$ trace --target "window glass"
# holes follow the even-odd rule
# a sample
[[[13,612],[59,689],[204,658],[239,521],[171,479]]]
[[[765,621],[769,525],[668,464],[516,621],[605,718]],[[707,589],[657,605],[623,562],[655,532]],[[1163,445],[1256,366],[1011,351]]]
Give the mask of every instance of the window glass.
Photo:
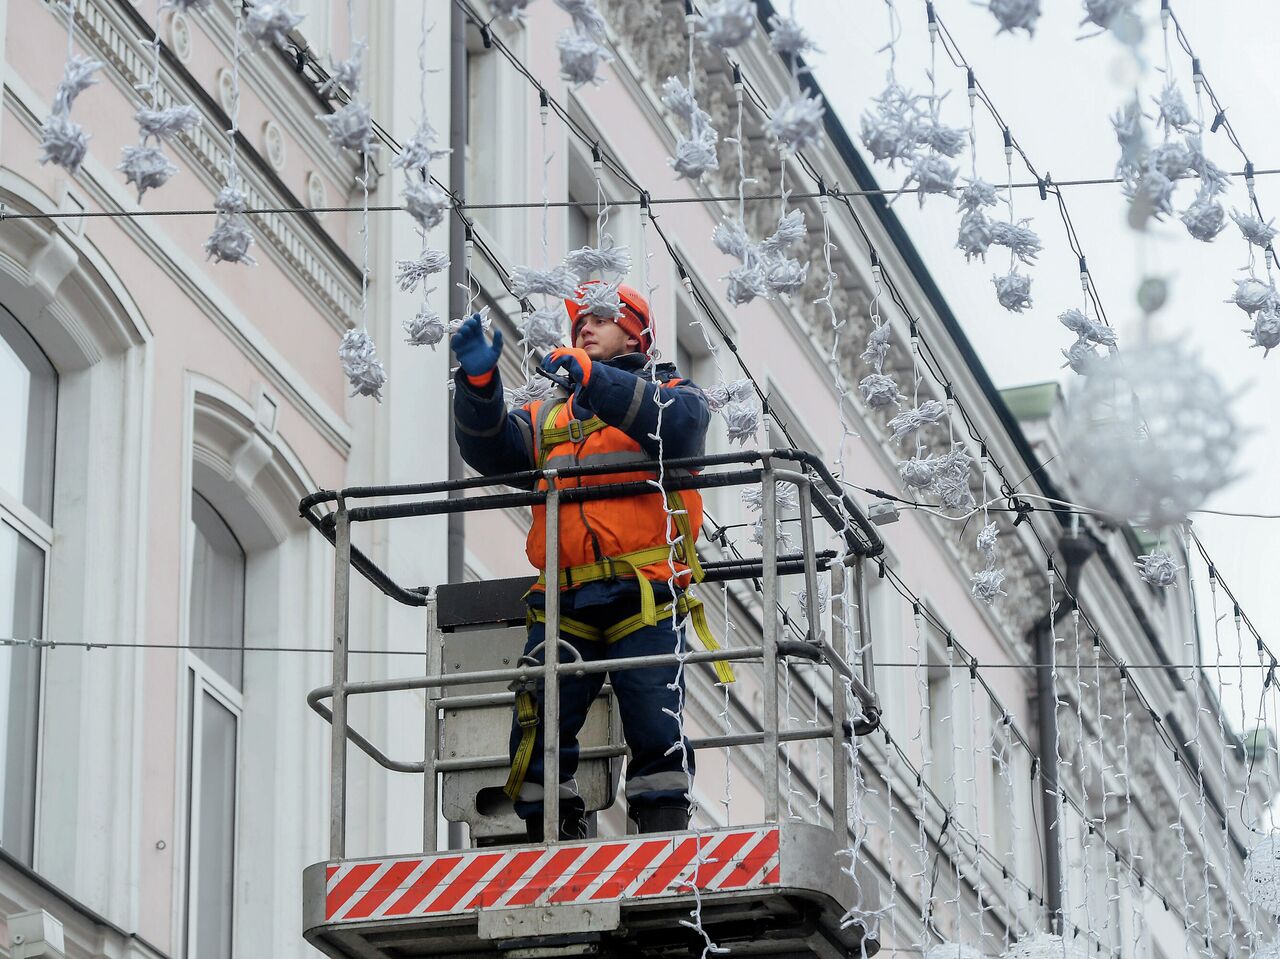
[[[27,646],[0,646],[0,814],[0,847],[30,866],[33,856],[38,695],[40,661],[38,648]],[[42,638],[44,567],[44,551],[7,524],[0,521],[0,637],[23,639]]]
[[[6,412],[0,418],[0,486],[48,524],[52,522],[53,466],[57,379],[53,366],[29,335],[9,312],[0,307],[0,408]]]
[[[571,206],[567,208],[568,217],[567,250],[574,250],[596,244],[597,220],[594,214],[594,206]],[[571,195],[571,201],[594,203],[595,197],[575,196]]]
[[[190,597],[189,644],[206,663],[237,689],[241,689],[243,674],[245,560],[244,551],[223,518],[202,495],[192,492],[192,573]]]
[[[193,758],[195,813],[192,829],[194,874],[191,879],[194,915],[193,959],[231,959],[234,874],[237,716],[206,691],[199,690],[197,751]]]

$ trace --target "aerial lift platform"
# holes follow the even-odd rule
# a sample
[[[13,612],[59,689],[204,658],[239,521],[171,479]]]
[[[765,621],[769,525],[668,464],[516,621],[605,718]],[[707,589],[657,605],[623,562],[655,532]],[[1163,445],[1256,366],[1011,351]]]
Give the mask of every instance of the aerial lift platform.
[[[412,957],[616,957],[626,959],[703,955],[708,942],[736,957],[868,957],[876,954],[878,883],[867,864],[840,853],[855,848],[848,817],[850,737],[868,734],[878,723],[864,595],[863,561],[884,549],[878,534],[817,457],[801,451],[783,449],[665,461],[666,490],[762,485],[763,555],[704,561],[705,581],[752,580],[761,594],[763,618],[760,644],[679,654],[688,665],[723,660],[762,670],[763,711],[758,730],[691,740],[694,750],[763,746],[763,821],[717,828],[530,844],[502,789],[508,772],[507,739],[515,683],[542,682],[547,781],[558,781],[558,679],[565,675],[676,662],[678,654],[584,663],[568,643],[547,643],[539,661],[523,660],[525,579],[406,588],[351,545],[351,524],[463,511],[546,505],[547,557],[558,557],[558,510],[579,500],[653,492],[650,483],[622,482],[580,487],[560,482],[611,468],[588,467],[406,486],[320,491],[303,499],[301,514],[336,547],[333,683],[310,693],[309,705],[332,725],[330,859],[310,866],[304,874],[304,934],[311,944],[334,959],[408,959]],[[366,858],[346,856],[346,786],[349,742],[389,771],[423,777],[423,847]],[[353,567],[391,599],[425,609],[426,674],[364,683],[349,681],[347,669],[350,578]],[[407,690],[426,691],[423,759],[393,759],[349,724],[348,699]],[[626,749],[607,685],[583,728],[577,786],[590,814],[611,805]],[[780,747],[806,738],[829,742],[831,766],[826,820],[816,824],[780,815]],[[791,728],[779,721],[779,674],[785,660],[815,663],[831,673],[830,723]],[[814,614],[796,639],[785,636],[778,579],[803,573],[808,597],[819,595],[819,577],[830,577],[832,636],[845,636],[846,614],[855,618],[859,653],[852,664],[833,646]],[[776,488],[782,482],[798,488],[801,551],[779,554]],[[468,824],[472,849],[439,849],[440,817]],[[544,811],[544,836],[558,836],[559,795],[550,789]],[[552,589],[546,598],[547,636],[558,634],[559,595]],[[814,519],[824,521],[835,548],[817,549]],[[506,484],[525,492],[467,494],[469,490]],[[856,610],[845,609],[846,579],[851,575]]]

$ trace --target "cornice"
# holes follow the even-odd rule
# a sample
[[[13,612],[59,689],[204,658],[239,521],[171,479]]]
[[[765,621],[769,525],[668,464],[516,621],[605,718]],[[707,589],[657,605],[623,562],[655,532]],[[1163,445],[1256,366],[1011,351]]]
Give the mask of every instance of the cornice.
[[[285,52],[274,49],[243,50],[239,68],[242,88],[251,89],[290,136],[299,141],[309,159],[328,179],[346,190],[349,198],[362,167],[356,154],[334,149],[316,118],[319,113],[329,112],[324,99],[289,66]],[[212,3],[200,16],[190,18],[223,58],[230,62],[233,56],[235,20],[229,2]],[[125,5],[129,0],[114,0]]]
[[[359,297],[359,271],[310,214],[249,214],[261,247],[283,271],[295,278],[299,288],[338,333],[348,328]],[[150,64],[137,30],[137,14],[122,0],[76,0],[77,32],[84,47],[108,65],[108,74],[122,94],[132,101],[136,96],[136,86],[149,80]],[[175,139],[175,149],[212,194],[222,187],[229,160],[229,145],[222,133],[229,121],[209,95],[171,55],[162,71],[158,98],[161,108],[189,102],[200,109],[203,121],[198,128]],[[250,208],[299,207],[303,205],[283,184],[242,134],[236,143]]]
[[[218,329],[232,341],[260,373],[343,458],[349,456],[351,445],[350,428],[341,415],[326,403],[251,322],[234,307],[208,275],[180,249],[170,242],[147,217],[125,217],[116,219],[121,230],[146,253],[149,258]],[[126,189],[92,153],[85,160],[74,182],[90,200],[106,212],[123,212],[127,201]],[[37,139],[47,105],[36,102],[35,94],[12,74],[5,81],[5,105],[32,137]]]

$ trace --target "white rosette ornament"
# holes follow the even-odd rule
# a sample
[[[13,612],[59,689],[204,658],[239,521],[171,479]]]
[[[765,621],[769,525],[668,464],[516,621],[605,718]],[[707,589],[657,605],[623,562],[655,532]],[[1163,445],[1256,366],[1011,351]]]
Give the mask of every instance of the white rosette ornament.
[[[1179,524],[1211,494],[1233,480],[1232,466],[1241,440],[1229,408],[1232,397],[1192,352],[1175,342],[1145,342],[1136,349],[1097,358],[1090,364],[1089,376],[1080,378],[1067,403],[1067,448],[1070,465],[1080,484],[1081,500],[1119,520],[1141,524],[1153,530]]]

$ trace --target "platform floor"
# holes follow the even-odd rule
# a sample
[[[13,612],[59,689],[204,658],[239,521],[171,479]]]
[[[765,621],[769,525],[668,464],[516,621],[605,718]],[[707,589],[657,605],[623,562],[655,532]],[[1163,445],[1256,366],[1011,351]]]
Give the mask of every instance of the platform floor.
[[[878,905],[873,879],[855,883],[835,855],[840,845],[831,830],[808,823],[786,824],[534,846],[519,846],[321,863],[309,867],[304,878],[304,931],[311,944],[336,959],[390,959],[444,956],[574,957],[579,956],[652,957],[699,955],[707,940],[691,923],[696,908],[707,937],[736,956],[873,956],[879,945],[856,924],[842,930],[841,919],[851,907],[872,915]]]

